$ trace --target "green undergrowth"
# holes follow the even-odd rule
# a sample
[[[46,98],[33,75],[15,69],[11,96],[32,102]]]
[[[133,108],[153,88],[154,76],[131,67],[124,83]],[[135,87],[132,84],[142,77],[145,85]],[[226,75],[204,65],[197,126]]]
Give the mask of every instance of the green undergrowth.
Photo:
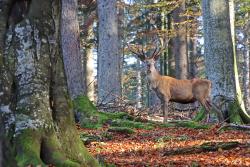
[[[133,117],[128,114],[124,112],[108,113],[110,112],[101,112],[97,111],[97,109],[89,99],[85,96],[80,96],[73,102],[74,108],[74,109],[80,116],[80,126],[85,128],[89,128],[96,129],[101,128],[104,124],[108,124],[115,127],[137,128],[140,129],[153,129],[153,125],[149,123],[144,123],[137,121],[135,121]]]
[[[206,112],[204,107],[201,107],[201,108],[194,118],[193,117],[193,121],[198,122],[199,122],[205,119],[206,117]]]
[[[156,142],[160,142],[158,143],[163,142],[174,140],[181,141],[186,141],[190,139],[189,136],[185,135],[181,135],[176,137],[174,136],[167,135],[156,139]]]
[[[123,112],[118,112],[114,113],[102,112],[97,111],[97,109],[89,99],[85,96],[80,96],[73,102],[74,108],[75,111],[80,114],[80,126],[85,128],[89,128],[96,129],[103,127],[104,124],[107,124],[113,127],[122,127],[134,129],[143,129],[150,130],[155,128],[156,127],[183,127],[195,129],[208,129],[209,127],[208,125],[204,125],[197,122],[195,122],[203,118],[205,113],[206,112],[200,112],[202,116],[196,116],[200,118],[195,119],[195,121],[184,121],[182,120],[178,121],[174,121],[167,123],[157,123],[152,121],[142,122],[141,121],[134,118],[128,114]]]
[[[111,125],[113,126],[122,127],[126,127],[131,128],[142,129],[151,130],[156,126],[152,123],[147,123],[137,122],[129,120],[124,120],[118,119],[113,121],[112,121]]]
[[[127,127],[110,127],[108,130],[108,132],[113,132],[125,134],[132,134],[136,132],[132,129]]]
[[[174,121],[167,123],[163,124],[159,124],[160,127],[181,127],[195,129],[208,129],[210,126],[209,125],[201,124],[197,122],[193,121],[189,121],[179,120],[178,121]]]

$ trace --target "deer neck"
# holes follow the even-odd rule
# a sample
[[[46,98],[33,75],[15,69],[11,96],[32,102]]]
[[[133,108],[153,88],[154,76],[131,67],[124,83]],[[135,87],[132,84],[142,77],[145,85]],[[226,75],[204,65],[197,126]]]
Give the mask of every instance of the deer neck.
[[[156,88],[157,87],[160,76],[161,76],[158,71],[153,64],[149,69],[147,75],[148,78],[150,82],[152,88]]]

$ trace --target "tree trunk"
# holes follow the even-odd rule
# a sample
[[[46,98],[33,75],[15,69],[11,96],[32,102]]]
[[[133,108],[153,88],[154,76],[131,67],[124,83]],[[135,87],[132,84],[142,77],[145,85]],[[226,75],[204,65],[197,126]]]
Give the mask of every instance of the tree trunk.
[[[186,79],[188,76],[188,69],[187,62],[188,64],[187,55],[187,51],[186,28],[184,21],[186,20],[185,16],[181,16],[184,14],[185,10],[185,1],[183,1],[178,8],[173,11],[173,15],[174,27],[176,32],[176,36],[174,39],[174,47],[175,63],[175,67],[176,77],[179,79]]]
[[[197,41],[196,37],[191,37],[193,38],[189,38],[189,46],[190,50],[189,55],[190,62],[189,65],[190,63],[189,74],[190,78],[194,78],[197,77],[198,72],[198,68],[196,63],[197,55]]]
[[[246,108],[246,112],[247,111],[249,115],[250,113],[250,96],[249,83],[250,85],[249,78],[249,74],[250,76],[249,69],[250,69],[249,62],[250,61],[249,56],[250,56],[249,53],[249,44],[248,44],[250,41],[248,41],[248,37],[245,33],[246,43],[245,41],[245,46],[243,54],[244,63],[243,66],[244,66],[243,69],[243,84],[244,100]]]
[[[175,63],[173,51],[174,46],[173,42],[174,43],[172,38],[171,37],[168,43],[167,59],[168,59],[167,75],[174,77],[175,75]],[[172,14],[168,14],[167,17],[167,22],[168,30],[169,32],[173,30],[172,21],[173,21],[172,16]]]
[[[5,148],[6,159],[3,160],[6,166],[32,166],[52,164],[56,166],[98,166],[97,162],[87,151],[82,144],[75,128],[73,113],[70,107],[68,94],[63,67],[63,62],[60,49],[61,47],[59,38],[60,34],[60,1],[57,0],[52,2],[47,0],[42,1],[32,0],[30,4],[27,8],[28,12],[18,23],[12,25],[7,32],[5,40],[5,47],[6,53],[4,61],[5,69],[1,65],[0,90],[0,108],[3,119],[5,132],[4,137],[7,138]],[[17,5],[21,4],[17,2],[9,5],[10,10]],[[7,19],[6,22],[1,22],[0,24],[7,24]],[[12,19],[10,14],[8,20]],[[0,10],[0,17],[2,14]]]
[[[95,69],[94,65],[94,61],[93,48],[92,45],[90,48],[86,48],[85,53],[86,53],[85,57],[86,55],[85,63],[84,61],[85,67],[86,85],[87,85],[86,89],[86,93],[88,97],[91,101],[95,101],[95,84],[94,67]]]
[[[96,13],[95,8],[96,4],[91,4],[89,5],[81,5],[79,15],[79,19],[81,38],[80,37],[81,45],[81,60],[83,68],[83,76],[86,87],[85,86],[86,90],[83,92],[86,92],[86,94],[91,101],[95,101],[95,85],[94,66],[94,56],[93,52],[94,46],[94,33],[93,29],[94,29],[93,25],[96,18]]]
[[[98,79],[98,103],[107,103],[114,102],[114,100],[121,96],[121,80],[120,76],[121,76],[120,62],[119,47],[118,34],[117,11],[116,0],[97,0],[99,25],[98,26],[99,37],[98,50],[98,73],[97,71]]]
[[[66,77],[67,77],[67,83],[69,91],[69,93],[72,99],[76,98],[77,96],[85,94],[86,86],[84,82],[83,75],[83,71],[81,61],[80,49],[79,32],[79,26],[77,16],[77,10],[78,6],[77,4],[77,0],[62,0],[61,24],[61,40],[63,59]]]
[[[120,83],[121,81],[122,81],[123,75],[123,71],[124,55],[124,40],[125,38],[124,33],[124,29],[125,13],[124,2],[121,0],[116,1],[118,2],[118,36],[119,48],[120,64],[120,75],[119,77],[121,80]],[[121,97],[123,94],[123,90],[122,86],[123,84],[121,83],[119,84],[121,84]]]
[[[242,99],[238,76],[236,57],[235,49],[233,21],[232,17],[229,13],[229,1],[225,0],[218,1],[216,0],[202,0],[203,17],[204,27],[205,51],[205,58],[206,74],[211,81],[213,86],[211,94],[214,102],[222,108],[222,110],[229,113],[230,122],[235,122],[239,123],[243,121],[246,122],[250,122],[250,117],[245,113],[244,103]],[[225,104],[222,106],[219,105]]]
[[[93,27],[93,23],[89,26],[88,26],[86,30],[83,31],[86,31],[86,35],[84,40],[85,40],[86,44],[88,43],[89,44],[84,46],[83,57],[84,70],[85,74],[84,73],[85,78],[86,90],[86,94],[91,101],[95,101],[95,85],[94,66],[94,62],[93,45],[94,45],[91,41],[94,37]]]
[[[137,108],[141,108],[142,106],[142,92],[143,94],[142,89],[142,83],[141,68],[141,63],[139,59],[137,59],[137,79],[136,77],[137,81],[136,94],[136,104]]]

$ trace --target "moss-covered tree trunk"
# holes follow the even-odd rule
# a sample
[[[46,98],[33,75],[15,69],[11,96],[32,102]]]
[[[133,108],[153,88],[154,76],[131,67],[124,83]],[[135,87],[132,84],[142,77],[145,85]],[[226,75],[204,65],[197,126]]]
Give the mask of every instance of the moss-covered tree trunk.
[[[97,162],[87,151],[82,144],[76,130],[67,90],[59,39],[60,31],[60,15],[61,9],[59,0],[52,1],[48,0],[41,1],[35,0],[31,0],[25,9],[20,9],[28,11],[21,14],[22,18],[9,24],[7,20],[12,20],[16,17],[10,12],[23,4],[20,3],[27,1],[14,1],[14,3],[6,3],[6,14],[4,10],[0,10],[0,16],[6,15],[5,19],[1,19],[0,25],[4,24],[7,29],[5,35],[0,38],[5,42],[0,46],[5,49],[0,51],[3,62],[0,71],[0,109],[3,119],[4,133],[0,133],[5,139],[5,150],[10,150],[3,152],[8,159],[2,160],[5,162],[4,166],[17,166],[40,165],[52,164],[56,166],[98,166]]]
[[[232,3],[232,1],[224,0],[203,0],[202,3],[203,15],[204,27],[205,49],[205,57],[206,73],[208,77],[212,82],[212,93],[213,101],[219,106],[220,106],[224,113],[228,113],[230,122],[241,123],[242,121],[248,123],[250,122],[250,118],[247,114],[244,107],[244,103],[242,99],[241,91],[239,83],[237,67],[235,48],[234,35],[234,20],[233,18],[234,12],[232,7],[230,8],[229,2]]]

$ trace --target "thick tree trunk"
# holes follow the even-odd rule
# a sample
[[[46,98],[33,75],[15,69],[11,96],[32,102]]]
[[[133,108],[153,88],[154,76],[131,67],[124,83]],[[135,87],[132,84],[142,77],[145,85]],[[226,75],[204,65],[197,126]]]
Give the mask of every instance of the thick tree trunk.
[[[203,17],[204,27],[205,49],[205,58],[206,72],[208,79],[212,81],[213,88],[211,94],[214,102],[218,105],[225,104],[221,107],[224,112],[229,111],[229,117],[231,122],[236,122],[240,123],[242,118],[244,122],[250,122],[250,117],[246,114],[242,99],[239,83],[238,76],[236,57],[234,41],[234,33],[230,33],[235,30],[232,28],[233,24],[232,15],[229,14],[229,1],[225,0],[218,1],[216,0],[202,0]],[[231,19],[232,24],[229,23]]]
[[[187,50],[186,27],[184,23],[185,19],[186,20],[185,16],[181,16],[184,14],[185,10],[185,1],[183,1],[178,8],[173,11],[173,15],[174,27],[176,32],[176,36],[174,39],[174,47],[175,63],[175,67],[176,77],[179,79],[186,79],[188,76],[188,67]]]
[[[99,25],[98,26],[99,37],[98,50],[98,73],[97,71],[98,79],[98,103],[112,103],[116,99],[121,96],[121,80],[120,76],[121,76],[120,62],[119,47],[118,34],[117,11],[116,0],[97,0]]]
[[[77,0],[62,0],[61,24],[61,40],[63,59],[65,71],[67,79],[67,86],[68,84],[69,93],[72,99],[76,98],[77,96],[85,94],[86,86],[85,82],[84,84],[83,71],[81,61],[80,49],[79,32],[79,26],[77,16]]]
[[[8,156],[4,156],[11,160],[4,159],[6,166],[26,166],[30,165],[35,166],[39,165],[52,164],[56,166],[98,166],[97,162],[91,157],[82,144],[77,133],[74,123],[73,113],[69,106],[69,100],[65,77],[63,67],[63,61],[60,52],[60,43],[59,39],[60,31],[59,23],[60,17],[60,1],[50,1],[46,0],[42,1],[32,0],[27,14],[19,23],[15,24],[10,27],[13,31],[9,30],[5,42],[5,49],[8,49],[4,59],[5,69],[1,68],[1,72],[0,83],[3,83],[4,87],[0,86],[0,98],[1,114],[4,120],[5,136],[10,142],[5,145],[5,150],[12,150],[7,152]],[[8,74],[6,68],[11,75],[4,75]],[[14,7],[10,5],[10,8]]]

